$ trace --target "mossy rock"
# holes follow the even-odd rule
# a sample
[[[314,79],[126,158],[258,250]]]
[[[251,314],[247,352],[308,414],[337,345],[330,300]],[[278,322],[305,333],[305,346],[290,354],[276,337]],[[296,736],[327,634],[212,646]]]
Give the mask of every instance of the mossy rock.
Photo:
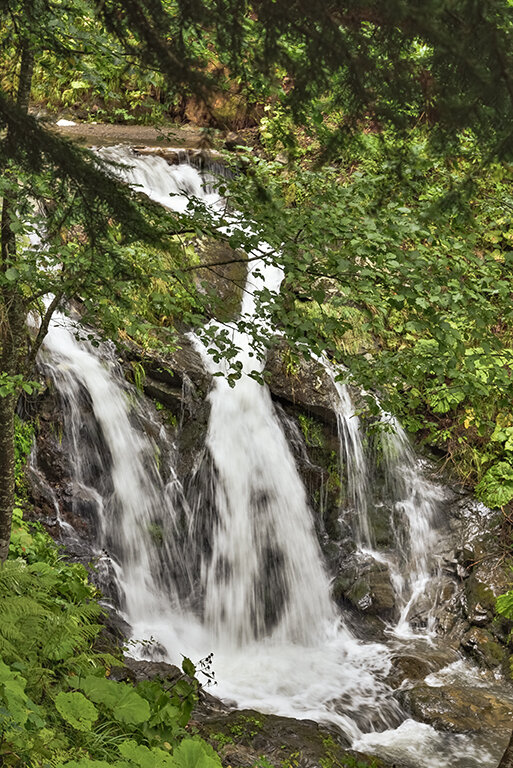
[[[291,361],[286,342],[279,341],[268,352],[265,369],[266,378],[272,393],[275,398],[298,407],[305,413],[331,425],[336,429],[337,419],[333,407],[333,385],[324,367],[318,361],[299,359],[295,361]]]
[[[490,632],[480,627],[472,627],[465,635],[462,639],[461,644],[462,648],[481,665],[493,669],[505,664],[508,658],[508,653],[504,646],[497,642]]]
[[[494,614],[495,604],[496,598],[492,589],[489,585],[479,579],[476,573],[472,573],[465,583],[465,612],[469,621],[473,624],[478,625],[486,625],[492,618]]]
[[[221,322],[228,322],[237,318],[240,313],[242,297],[246,282],[247,272],[247,255],[243,252],[232,248],[225,242],[202,238],[193,242],[200,264],[207,266],[196,269],[195,278],[198,289],[202,292],[207,294],[210,300],[210,314]]]
[[[359,612],[372,616],[378,616],[384,619],[392,619],[396,613],[395,594],[387,566],[372,560],[362,561],[359,557],[354,556],[346,559],[335,579],[333,595],[336,601],[343,604],[349,604]]]
[[[209,741],[221,756],[223,765],[235,768],[248,768],[265,759],[265,764],[277,768],[355,768],[392,768],[392,766],[376,758],[357,753],[349,749],[349,743],[337,729],[322,726],[312,721],[263,714],[253,710],[242,710],[203,717],[201,711],[196,713],[193,723],[202,737]]]

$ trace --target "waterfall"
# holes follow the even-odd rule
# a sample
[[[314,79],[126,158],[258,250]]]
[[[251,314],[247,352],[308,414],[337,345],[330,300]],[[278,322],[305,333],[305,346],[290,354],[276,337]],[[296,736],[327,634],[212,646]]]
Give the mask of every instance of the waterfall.
[[[257,367],[249,339],[233,327],[231,336],[238,349],[241,377],[232,388],[223,377],[216,377],[209,397],[211,410],[205,449],[204,470],[189,478],[193,493],[186,502],[170,466],[164,482],[157,467],[157,443],[145,426],[146,406],[124,380],[111,344],[91,344],[74,320],[57,313],[51,323],[40,359],[63,401],[66,437],[73,480],[74,503],[97,521],[97,553],[106,557],[118,590],[120,611],[132,627],[133,639],[142,642],[134,651],[177,663],[182,653],[197,659],[213,652],[218,694],[242,707],[336,724],[358,749],[394,754],[401,763],[426,768],[474,768],[493,765],[489,754],[464,736],[440,735],[432,728],[407,719],[386,680],[393,660],[386,643],[358,641],[330,597],[330,588],[302,482],[268,391],[248,374]],[[427,491],[413,468],[415,461],[399,429],[383,438],[384,471],[388,479],[388,491],[409,527],[397,558],[414,573],[403,589],[404,621],[408,620],[408,602],[421,586],[434,546],[423,552],[431,531],[430,501],[420,523],[414,518]],[[116,169],[126,180],[167,206],[184,211],[191,195],[216,206],[216,193],[205,192],[199,173],[186,165],[171,167],[159,157],[141,157],[116,147],[101,152],[106,159],[128,163],[132,168]],[[357,537],[360,548],[373,546],[370,526],[366,522],[371,495],[368,461],[349,395],[339,388],[341,436],[350,475],[350,503],[358,512]],[[255,291],[264,285],[277,291],[282,275],[263,244],[258,268],[250,271],[241,313],[254,318]],[[206,368],[214,375],[224,371],[196,340]],[[188,553],[202,548],[207,545],[198,560]],[[202,500],[212,498],[212,509],[207,512]],[[265,333],[269,322],[264,317],[260,331]]]
[[[85,512],[97,522],[97,552],[108,551],[121,593],[121,603],[128,616],[136,616],[142,611],[147,615],[159,616],[165,604],[177,602],[177,586],[168,568],[176,569],[178,562],[187,576],[183,554],[175,545],[177,524],[171,499],[173,486],[167,488],[160,478],[155,461],[155,445],[132,423],[137,417],[137,409],[133,394],[128,390],[111,345],[103,344],[95,348],[74,321],[59,313],[55,313],[44,344],[42,362],[45,371],[52,379],[63,404],[73,482],[73,504],[78,518]],[[164,543],[166,551],[155,542],[158,537]]]
[[[396,636],[409,637],[418,636],[418,632],[413,631],[410,621],[411,615],[418,603],[430,592],[432,610],[424,611],[427,636],[433,635],[435,628],[434,606],[436,601],[436,584],[440,574],[440,564],[436,553],[437,539],[434,528],[440,504],[444,498],[443,489],[427,479],[404,431],[396,418],[381,410],[381,422],[378,426],[377,454],[381,465],[379,469],[384,478],[384,486],[378,494],[370,479],[378,473],[372,463],[376,463],[376,450],[371,457],[371,451],[364,446],[364,436],[347,386],[337,379],[337,370],[325,359],[323,363],[331,379],[336,395],[332,403],[337,416],[341,460],[347,485],[348,511],[359,552],[387,566],[396,595],[396,602],[399,608],[399,617],[392,630]],[[386,505],[390,506],[390,525],[394,532],[394,552],[381,551],[376,547],[370,517],[370,509]]]

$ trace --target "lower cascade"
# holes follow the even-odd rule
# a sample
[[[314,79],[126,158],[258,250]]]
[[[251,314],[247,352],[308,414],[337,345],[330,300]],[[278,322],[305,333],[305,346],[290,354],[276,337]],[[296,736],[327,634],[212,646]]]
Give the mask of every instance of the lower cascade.
[[[347,491],[347,508],[340,513],[353,532],[354,556],[381,564],[390,576],[397,611],[377,640],[365,640],[350,611],[341,609],[331,597],[331,581],[316,531],[308,496],[284,427],[268,388],[249,375],[258,366],[247,337],[233,329],[242,375],[232,388],[223,376],[214,376],[209,396],[210,416],[204,445],[198,446],[194,467],[182,487],[175,470],[177,450],[149,405],[127,384],[113,345],[91,342],[73,319],[59,314],[53,320],[40,357],[41,368],[53,382],[62,403],[66,446],[72,479],[72,503],[78,515],[93,520],[98,568],[110,585],[108,598],[131,627],[135,655],[177,663],[182,653],[196,660],[213,653],[217,686],[214,693],[235,706],[334,724],[359,751],[378,754],[412,768],[494,768],[502,748],[476,736],[437,732],[432,726],[410,719],[388,680],[398,648],[427,654],[437,644],[433,609],[440,597],[438,510],[445,492],[427,479],[398,422],[383,413],[386,428],[379,433],[382,478],[378,484],[350,393],[327,365],[340,439],[340,459]],[[189,193],[214,202],[216,196],[202,192],[201,176],[187,164],[172,168],[160,157],[147,158],[116,148],[105,151],[105,158],[129,163],[126,179],[163,203],[183,209]],[[250,271],[240,313],[251,318],[254,312],[254,291],[264,286],[278,290],[282,274],[261,248],[263,259]],[[379,549],[372,532],[371,510],[387,505],[394,545]],[[209,374],[223,373],[223,363],[215,363],[198,339],[191,340]],[[64,540],[80,536],[62,522]]]

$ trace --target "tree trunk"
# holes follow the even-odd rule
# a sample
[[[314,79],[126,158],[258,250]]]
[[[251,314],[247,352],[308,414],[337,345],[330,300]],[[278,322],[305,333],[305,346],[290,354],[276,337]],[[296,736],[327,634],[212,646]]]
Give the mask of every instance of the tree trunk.
[[[0,563],[5,561],[8,555],[12,520],[12,512],[14,504],[14,493],[15,489],[14,476],[14,413],[16,398],[12,395],[0,398]]]
[[[16,390],[14,389],[5,396],[0,398],[0,563],[7,559],[11,530],[15,490],[14,417],[17,400]],[[7,281],[0,293],[0,372],[8,377],[25,374],[26,309],[24,300],[16,285],[11,285]],[[16,239],[11,227],[11,217],[15,214],[17,201],[15,192],[4,196],[2,203],[0,238],[0,272],[4,273],[16,264]],[[24,112],[28,111],[34,60],[33,50],[29,41],[25,40],[22,44],[22,51],[17,98],[17,107]],[[10,130],[5,139],[6,153],[9,157],[9,149],[17,140]]]

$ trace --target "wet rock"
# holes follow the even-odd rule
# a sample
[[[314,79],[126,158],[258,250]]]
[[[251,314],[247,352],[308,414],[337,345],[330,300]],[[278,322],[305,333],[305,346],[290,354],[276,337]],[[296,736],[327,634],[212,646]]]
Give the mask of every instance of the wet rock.
[[[284,401],[303,408],[309,413],[313,413],[323,420],[336,426],[336,415],[333,410],[333,386],[324,368],[317,360],[301,360],[289,367],[285,354],[286,348],[285,343],[280,343],[269,351],[265,368],[265,374],[273,396]]]
[[[510,732],[513,715],[513,700],[498,696],[483,688],[461,687],[453,685],[434,687],[424,684],[415,687],[402,695],[403,701],[414,717],[438,729],[461,733],[466,732],[490,731],[495,732]]]
[[[453,648],[433,648],[427,645],[419,646],[417,650],[411,642],[406,652],[398,651],[393,654],[391,660],[392,666],[386,681],[393,687],[397,688],[407,680],[414,681],[420,681],[429,675],[442,669],[460,658],[458,653]]]
[[[193,241],[200,263],[205,266],[195,271],[195,281],[199,290],[207,295],[210,303],[210,314],[222,323],[235,319],[239,315],[242,297],[246,282],[247,270],[247,256],[244,252],[231,248],[228,243],[211,239],[204,238]]]
[[[387,768],[387,764],[377,758],[370,758],[348,749],[349,743],[337,729],[325,727],[311,721],[262,714],[254,710],[241,710],[222,715],[202,717],[200,712],[195,714],[193,724],[202,736],[208,740],[220,754],[223,765],[241,768],[256,764],[258,760],[264,758],[274,766],[292,765],[296,768],[318,768],[322,766],[357,765],[362,767]]]
[[[338,573],[334,585],[334,597],[338,602],[348,603],[359,612],[379,617],[390,621],[395,613],[395,595],[387,566],[370,558],[365,559],[355,554],[345,560]]]
[[[350,534],[350,527],[346,518],[339,513],[346,495],[338,455],[338,436],[333,425],[327,423],[313,414],[307,414],[301,409],[288,402],[275,402],[275,408],[288,442],[293,451],[295,462],[303,481],[314,515],[314,524],[324,553],[330,565],[334,568],[340,559],[340,551],[348,552],[355,547],[348,545],[347,539]]]
[[[143,374],[141,382],[146,394],[164,404],[175,414],[180,414],[183,409],[193,412],[198,403],[202,402],[210,387],[212,378],[205,370],[201,357],[191,341],[186,335],[181,335],[177,348],[165,358],[157,354],[143,350],[134,344],[127,345],[125,352],[129,363],[125,367],[127,378],[135,382],[137,365],[142,366]]]
[[[493,618],[496,598],[490,584],[485,582],[480,579],[477,571],[474,571],[465,582],[465,614],[470,623],[477,626],[485,626]]]
[[[131,629],[130,625],[113,610],[109,610],[108,606],[102,621],[102,629],[94,643],[94,649],[98,652],[108,653],[115,656],[119,656],[121,665],[121,653],[120,649],[130,635]],[[128,679],[123,677],[117,678],[114,675],[114,679]]]
[[[186,155],[186,150],[161,147],[154,147],[137,144],[133,146],[134,151],[139,155],[154,155],[164,158],[169,165],[178,165]]]
[[[384,504],[371,506],[368,512],[368,520],[372,538],[378,548],[393,547],[396,534],[394,530],[392,510]]]
[[[480,664],[491,669],[499,667],[506,661],[508,654],[505,648],[495,640],[492,633],[480,627],[472,627],[465,635],[461,642],[461,647],[465,651]]]

